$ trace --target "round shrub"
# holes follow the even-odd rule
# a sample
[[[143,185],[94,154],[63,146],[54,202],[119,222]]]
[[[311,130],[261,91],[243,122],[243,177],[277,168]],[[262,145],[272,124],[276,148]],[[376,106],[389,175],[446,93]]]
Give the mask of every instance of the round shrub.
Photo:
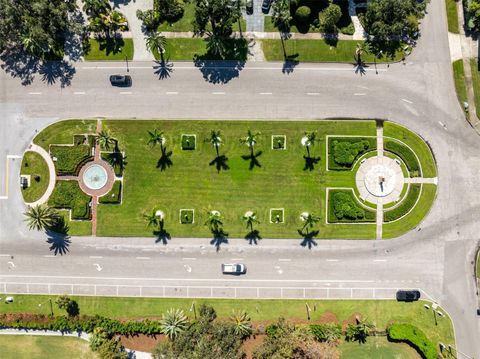
[[[311,13],[311,9],[307,6],[301,6],[296,10],[295,15],[296,20],[302,23],[307,23],[309,20]]]

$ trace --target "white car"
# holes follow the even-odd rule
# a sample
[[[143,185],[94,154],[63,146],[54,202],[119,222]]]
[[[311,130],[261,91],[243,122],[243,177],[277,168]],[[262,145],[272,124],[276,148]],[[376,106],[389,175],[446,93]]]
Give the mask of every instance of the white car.
[[[246,272],[246,266],[243,264],[238,263],[234,263],[232,264],[222,264],[222,273],[225,274],[232,274],[236,275],[245,274]]]

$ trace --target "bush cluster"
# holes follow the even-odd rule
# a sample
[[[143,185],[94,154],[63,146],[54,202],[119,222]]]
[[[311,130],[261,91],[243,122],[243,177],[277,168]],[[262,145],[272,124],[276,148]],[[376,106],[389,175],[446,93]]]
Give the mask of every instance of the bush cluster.
[[[340,220],[345,218],[350,220],[363,219],[365,216],[365,210],[359,207],[355,202],[351,194],[343,191],[335,191],[332,196],[333,209],[335,217]]]
[[[343,166],[350,167],[358,156],[368,150],[370,146],[370,142],[367,140],[362,140],[354,142],[346,141],[340,141],[335,140],[332,142],[333,152],[333,156],[335,163]]]
[[[90,207],[91,197],[82,192],[77,181],[57,181],[53,192],[48,201],[49,206],[60,209],[72,209],[72,219],[89,220],[91,216],[91,209]]]
[[[387,329],[388,339],[392,341],[399,342],[404,342],[410,345],[416,349],[423,358],[428,359],[437,359],[438,355],[435,345],[431,342],[421,330],[414,326],[409,324],[391,324]]]
[[[111,190],[105,195],[99,198],[99,202],[105,204],[117,204],[121,203],[122,183],[120,180],[116,180],[118,181],[115,181]]]
[[[82,145],[66,146],[62,146],[54,145],[50,146],[50,152],[51,156],[56,158],[55,165],[57,175],[77,175],[81,167],[81,165],[88,161],[92,159],[91,152],[91,148],[89,145],[81,144]]]
[[[414,153],[407,147],[401,143],[393,140],[385,140],[384,145],[385,150],[389,151],[395,154],[401,158],[404,162],[408,169],[410,173],[419,173],[420,169],[418,161]]]
[[[301,6],[296,10],[295,15],[295,19],[299,22],[304,24],[308,23],[311,13],[311,9],[307,6]]]
[[[125,335],[143,334],[148,335],[161,334],[161,326],[159,321],[154,321],[146,319],[141,321],[128,321],[124,322],[100,316],[92,316],[82,315],[74,317],[60,316],[52,317],[41,314],[0,314],[0,327],[20,329],[27,328],[35,330],[56,330],[64,332],[83,332],[92,333],[96,327],[101,327],[106,331],[114,334]]]
[[[419,196],[420,196],[421,184],[411,184],[407,195],[398,207],[394,208],[395,209],[385,211],[384,216],[384,222],[388,222],[396,220],[407,214],[410,210],[415,204]]]
[[[342,328],[340,324],[332,323],[328,323],[326,324],[311,324],[309,327],[311,332],[316,340],[320,342],[332,342],[336,341],[340,339],[342,334]]]

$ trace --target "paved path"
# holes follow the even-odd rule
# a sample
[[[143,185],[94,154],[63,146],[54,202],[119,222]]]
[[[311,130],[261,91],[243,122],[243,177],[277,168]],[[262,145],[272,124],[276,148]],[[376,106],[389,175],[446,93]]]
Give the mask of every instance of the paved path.
[[[433,184],[437,185],[438,183],[438,179],[437,177],[433,178],[414,177],[413,177],[408,177],[410,178],[405,178],[404,181],[406,183],[416,183]]]
[[[28,151],[36,152],[38,154],[44,159],[48,167],[49,177],[49,183],[45,192],[41,197],[41,198],[36,201],[31,203],[26,204],[30,206],[34,206],[43,204],[47,202],[54,189],[56,180],[56,173],[54,164],[48,152],[41,147],[33,143],[32,142],[28,148]]]
[[[253,13],[250,15],[246,14],[244,15],[246,19],[246,31],[249,32],[263,32],[264,30],[264,15],[261,8],[262,6],[262,0],[253,0]]]
[[[241,33],[236,31],[231,35],[238,38],[243,35],[243,37],[247,38],[262,39],[281,39],[281,35],[278,31],[272,32],[266,32],[248,31]],[[291,39],[299,39],[322,40],[325,38],[325,35],[317,32],[312,32],[304,34],[300,33],[292,32],[290,38]],[[190,31],[182,32],[170,32],[166,31],[161,33],[167,38],[194,38],[194,33]],[[350,35],[338,34],[338,38],[341,40],[351,40],[354,38]],[[207,34],[202,37],[206,38]]]
[[[354,26],[355,31],[353,35],[353,40],[364,40],[365,38],[365,32],[363,28],[357,15],[356,8],[357,7],[354,1],[355,0],[349,0],[349,5],[348,9],[351,20]]]

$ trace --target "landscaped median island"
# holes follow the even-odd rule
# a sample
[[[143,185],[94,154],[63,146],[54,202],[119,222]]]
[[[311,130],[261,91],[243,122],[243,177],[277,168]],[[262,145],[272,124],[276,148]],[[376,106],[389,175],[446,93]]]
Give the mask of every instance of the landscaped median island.
[[[49,175],[48,167],[45,161],[37,152],[27,151],[23,158],[20,172],[22,180],[22,194],[26,203],[32,203],[40,199],[47,189],[50,178]]]
[[[369,239],[377,237],[377,201],[383,200],[383,214],[386,237],[398,236],[419,224],[433,203],[436,190],[436,168],[433,156],[428,146],[421,138],[404,127],[388,122],[368,120],[282,121],[169,121],[100,120],[96,129],[92,121],[67,120],[55,123],[39,133],[33,142],[48,150],[57,170],[57,184],[48,202],[51,207],[69,211],[67,222],[71,235],[90,234],[85,229],[91,221],[92,205],[96,205],[96,234],[100,236],[156,236],[165,240],[174,237],[254,238],[354,238]],[[85,171],[94,161],[94,155],[107,168],[106,172],[99,168],[94,179],[110,183],[109,187],[93,193],[85,188]],[[377,125],[384,128],[383,157],[379,157],[377,145]]]
[[[201,352],[208,357],[213,351],[220,357],[241,358],[244,352],[256,359],[270,358],[282,348],[302,353],[304,358],[319,358],[322,354],[331,353],[331,358],[381,358],[377,354],[400,353],[410,354],[405,358],[448,358],[448,353],[439,344],[455,346],[453,327],[449,316],[440,308],[435,309],[441,314],[434,316],[430,302],[422,301],[409,303],[386,300],[268,300],[253,299],[243,300],[221,299],[90,297],[65,296],[15,295],[13,304],[0,304],[0,326],[8,328],[52,329],[73,332],[78,330],[92,334],[91,347],[101,353],[104,340],[119,340],[131,349],[153,352],[157,355],[163,354],[169,357],[184,357],[186,353],[191,354]],[[49,304],[50,299],[53,304],[53,317]],[[109,348],[120,349],[113,345]],[[58,303],[63,303],[61,310]]]

